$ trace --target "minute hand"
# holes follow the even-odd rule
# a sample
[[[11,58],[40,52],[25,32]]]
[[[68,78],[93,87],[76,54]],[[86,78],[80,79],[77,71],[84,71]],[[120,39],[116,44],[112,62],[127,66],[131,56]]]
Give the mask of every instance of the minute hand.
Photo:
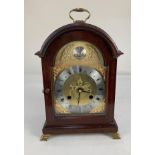
[[[79,91],[78,98],[78,104],[79,106],[80,98],[80,93]]]

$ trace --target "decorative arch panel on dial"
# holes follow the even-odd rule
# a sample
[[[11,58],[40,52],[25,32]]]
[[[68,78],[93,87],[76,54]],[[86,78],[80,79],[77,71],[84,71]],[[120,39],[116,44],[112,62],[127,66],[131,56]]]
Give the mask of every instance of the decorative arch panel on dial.
[[[106,110],[106,69],[107,69],[104,65],[104,61],[101,53],[99,49],[92,44],[88,42],[84,41],[72,41],[61,48],[56,56],[55,63],[53,68],[54,74],[54,89],[55,113],[59,115],[74,115],[105,114]]]

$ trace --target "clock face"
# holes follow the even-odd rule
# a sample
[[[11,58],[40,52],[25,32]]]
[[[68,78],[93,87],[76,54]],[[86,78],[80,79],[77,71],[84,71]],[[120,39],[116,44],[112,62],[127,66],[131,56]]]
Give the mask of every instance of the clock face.
[[[55,84],[55,98],[56,102],[59,106],[62,109],[61,114],[65,113],[70,114],[81,114],[100,113],[104,113],[105,111],[105,84],[104,80],[102,76],[96,69],[89,67],[77,65],[66,69],[61,72],[57,78]],[[55,111],[58,113],[60,112]]]

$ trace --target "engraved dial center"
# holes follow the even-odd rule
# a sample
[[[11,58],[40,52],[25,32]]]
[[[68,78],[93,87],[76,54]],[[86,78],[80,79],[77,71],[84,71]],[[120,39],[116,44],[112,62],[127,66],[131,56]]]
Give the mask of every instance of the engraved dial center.
[[[93,79],[88,76],[89,75],[81,74],[75,74],[71,76],[70,76],[66,81],[64,84],[64,90],[63,88],[64,96],[71,96],[70,103],[70,104],[75,105],[77,105],[77,100],[81,100],[79,102],[80,105],[84,105],[89,104],[90,100],[89,96],[92,95],[92,96],[96,95],[96,85]]]

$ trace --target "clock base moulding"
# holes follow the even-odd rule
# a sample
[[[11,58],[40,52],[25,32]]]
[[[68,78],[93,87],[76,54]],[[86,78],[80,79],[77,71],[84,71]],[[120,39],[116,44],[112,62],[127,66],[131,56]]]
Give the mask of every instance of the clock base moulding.
[[[50,136],[57,134],[63,134],[61,133],[65,134],[78,133],[111,133],[113,139],[120,139],[120,137],[118,131],[118,127],[115,121],[115,120],[111,123],[103,124],[93,125],[95,124],[91,125],[74,125],[58,126],[48,126],[45,121],[45,123],[43,129],[43,134],[40,139],[42,141],[47,141]]]
[[[49,134],[43,134],[40,139],[40,141],[48,141],[48,139],[53,135]],[[114,132],[111,134],[113,139],[121,139],[119,133],[118,132]]]

